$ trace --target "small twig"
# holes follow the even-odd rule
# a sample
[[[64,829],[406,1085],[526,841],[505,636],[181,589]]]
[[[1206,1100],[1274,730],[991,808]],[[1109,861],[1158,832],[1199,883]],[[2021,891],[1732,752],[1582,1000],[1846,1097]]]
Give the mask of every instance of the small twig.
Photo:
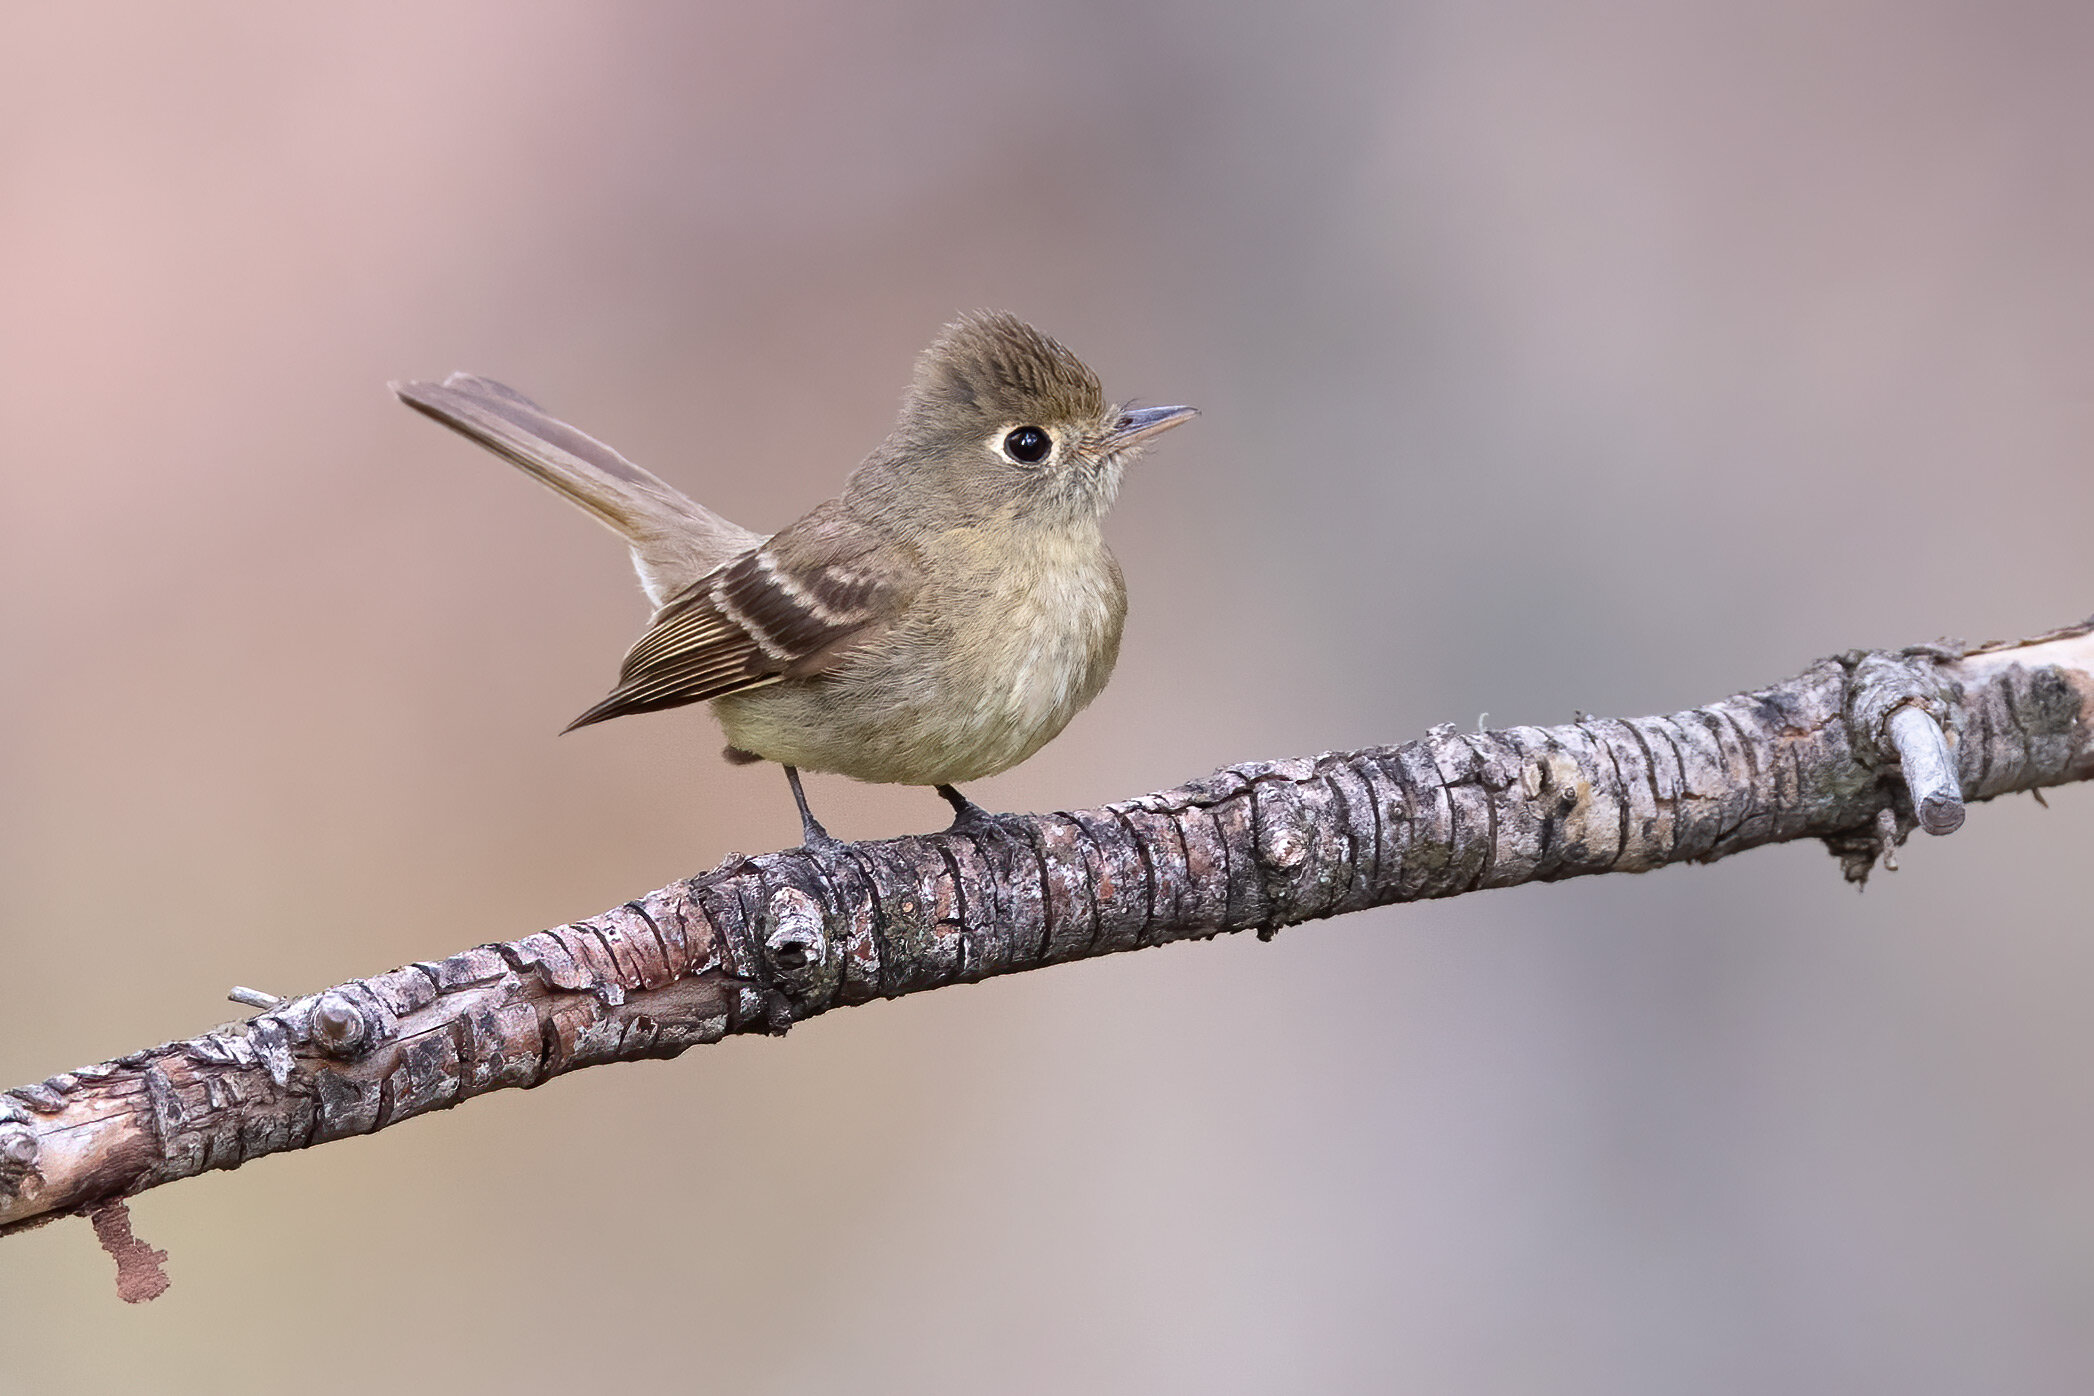
[[[232,1002],[266,1011],[274,1010],[287,1001],[280,996],[243,986],[235,986],[228,993],[227,998]]]
[[[1902,771],[1920,827],[1933,836],[1951,834],[1964,823],[1965,809],[1952,758],[1941,726],[1924,708],[1914,705],[1900,708],[1888,719],[1889,734],[1898,754]]]
[[[41,1146],[37,1136],[26,1128],[10,1126],[0,1129],[0,1163],[11,1165],[16,1169],[25,1173],[34,1167],[40,1157]]]

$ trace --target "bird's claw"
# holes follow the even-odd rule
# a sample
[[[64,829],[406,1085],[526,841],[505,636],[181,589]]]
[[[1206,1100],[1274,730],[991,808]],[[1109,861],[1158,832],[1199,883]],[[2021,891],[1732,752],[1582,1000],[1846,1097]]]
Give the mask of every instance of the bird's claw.
[[[937,793],[953,807],[955,817],[945,833],[977,833],[1000,829],[998,817],[973,802],[951,784],[935,786]]]

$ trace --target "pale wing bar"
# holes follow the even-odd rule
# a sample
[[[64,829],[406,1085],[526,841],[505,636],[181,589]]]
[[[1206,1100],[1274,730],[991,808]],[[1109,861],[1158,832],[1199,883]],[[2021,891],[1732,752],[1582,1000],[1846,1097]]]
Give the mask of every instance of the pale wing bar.
[[[891,616],[913,588],[913,576],[884,575],[857,556],[848,564],[826,561],[801,570],[786,562],[794,540],[784,535],[722,567],[666,606],[626,657],[614,692],[578,717],[567,730],[625,715],[680,706],[822,671],[882,619]]]

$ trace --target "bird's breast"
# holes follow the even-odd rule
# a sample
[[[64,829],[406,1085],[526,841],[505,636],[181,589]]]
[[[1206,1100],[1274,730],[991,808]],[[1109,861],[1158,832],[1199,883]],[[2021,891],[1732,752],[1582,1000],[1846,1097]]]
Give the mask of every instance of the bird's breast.
[[[790,681],[722,699],[714,705],[734,746],[784,763],[873,781],[916,784],[960,783],[999,773],[1026,759],[1052,738],[1103,688],[1116,661],[1125,606],[1124,586],[1117,566],[1100,538],[991,535],[968,530],[945,536],[926,561],[926,586],[894,628],[853,653],[831,672],[803,684]]]
[[[1104,686],[1116,658],[1124,608],[1124,591],[1116,569],[1101,547],[1083,555],[1068,546],[1043,548],[1037,556],[1019,558],[995,577],[993,598],[974,637],[978,646],[996,652],[997,662],[983,670],[972,698],[982,726],[1030,733],[1044,726],[1051,737]]]

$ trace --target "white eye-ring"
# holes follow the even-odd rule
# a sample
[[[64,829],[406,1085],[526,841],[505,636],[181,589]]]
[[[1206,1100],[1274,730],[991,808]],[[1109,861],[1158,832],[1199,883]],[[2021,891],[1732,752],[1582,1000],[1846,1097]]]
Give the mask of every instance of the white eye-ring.
[[[1036,465],[1047,459],[1056,447],[1052,433],[1043,428],[1031,425],[1019,425],[1004,432],[996,442],[996,449],[1013,462],[1026,465]]]

